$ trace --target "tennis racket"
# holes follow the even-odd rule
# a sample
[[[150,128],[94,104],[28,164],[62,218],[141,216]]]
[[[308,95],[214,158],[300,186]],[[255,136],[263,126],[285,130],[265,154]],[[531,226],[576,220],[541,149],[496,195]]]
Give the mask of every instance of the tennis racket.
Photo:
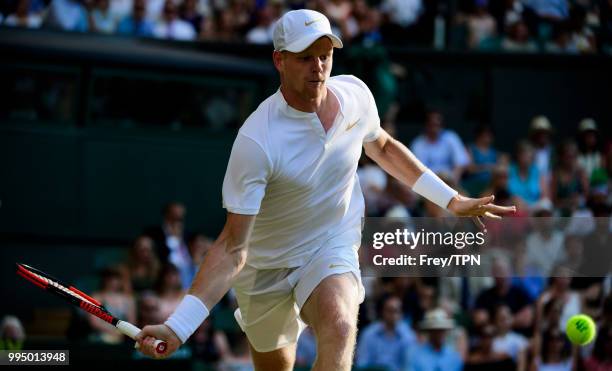
[[[87,312],[115,326],[120,332],[133,339],[141,330],[129,322],[118,319],[108,312],[108,310],[97,300],[82,292],[73,286],[69,286],[41,271],[27,265],[17,263],[17,274],[39,287],[58,296],[82,309]],[[154,344],[157,353],[161,354],[165,352],[167,348],[167,342],[156,340]]]

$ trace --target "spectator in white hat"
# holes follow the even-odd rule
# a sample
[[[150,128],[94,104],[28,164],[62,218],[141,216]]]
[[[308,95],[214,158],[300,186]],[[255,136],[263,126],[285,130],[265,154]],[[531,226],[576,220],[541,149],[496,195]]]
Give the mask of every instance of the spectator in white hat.
[[[449,370],[447,371],[461,370],[463,366],[463,362],[458,352],[445,343],[447,333],[455,327],[454,321],[450,318],[444,309],[438,308],[426,312],[423,320],[420,324],[420,330],[427,334],[427,338],[426,342],[417,346],[411,351],[410,360],[410,370],[418,371],[435,370]]]
[[[541,115],[533,118],[531,122],[529,136],[530,141],[534,149],[534,161],[539,171],[545,178],[547,182],[550,180],[551,162],[553,151],[553,147],[551,142],[551,138],[553,129],[549,119],[545,116]]]

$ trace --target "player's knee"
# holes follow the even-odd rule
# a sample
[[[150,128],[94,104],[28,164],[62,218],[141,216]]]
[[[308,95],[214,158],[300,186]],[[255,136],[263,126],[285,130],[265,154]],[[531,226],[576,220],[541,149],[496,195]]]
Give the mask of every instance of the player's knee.
[[[323,330],[318,334],[321,338],[318,340],[322,343],[328,345],[332,344],[338,347],[343,347],[349,345],[354,339],[356,331],[356,323],[350,319],[342,318],[335,319],[336,320],[324,325]]]

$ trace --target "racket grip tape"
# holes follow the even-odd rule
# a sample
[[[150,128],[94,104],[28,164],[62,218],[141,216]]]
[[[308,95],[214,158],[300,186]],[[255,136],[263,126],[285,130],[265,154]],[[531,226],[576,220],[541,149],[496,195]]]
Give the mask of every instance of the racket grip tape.
[[[136,335],[141,332],[141,329],[128,322],[119,320],[116,326],[120,332],[133,339],[135,339]],[[167,347],[167,343],[163,341],[159,340],[155,340],[154,345],[157,353],[161,354],[165,352]],[[135,344],[138,346],[138,343]]]

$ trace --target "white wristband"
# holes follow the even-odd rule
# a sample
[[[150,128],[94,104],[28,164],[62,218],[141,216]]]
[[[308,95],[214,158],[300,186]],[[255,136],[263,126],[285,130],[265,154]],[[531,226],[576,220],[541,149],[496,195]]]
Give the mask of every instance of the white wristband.
[[[446,209],[451,200],[458,192],[451,188],[445,183],[435,174],[431,170],[427,169],[417,180],[414,184],[412,190],[444,209]]]
[[[171,328],[183,343],[189,338],[208,316],[209,310],[199,298],[193,295],[186,295],[170,317],[166,320],[165,325]]]

